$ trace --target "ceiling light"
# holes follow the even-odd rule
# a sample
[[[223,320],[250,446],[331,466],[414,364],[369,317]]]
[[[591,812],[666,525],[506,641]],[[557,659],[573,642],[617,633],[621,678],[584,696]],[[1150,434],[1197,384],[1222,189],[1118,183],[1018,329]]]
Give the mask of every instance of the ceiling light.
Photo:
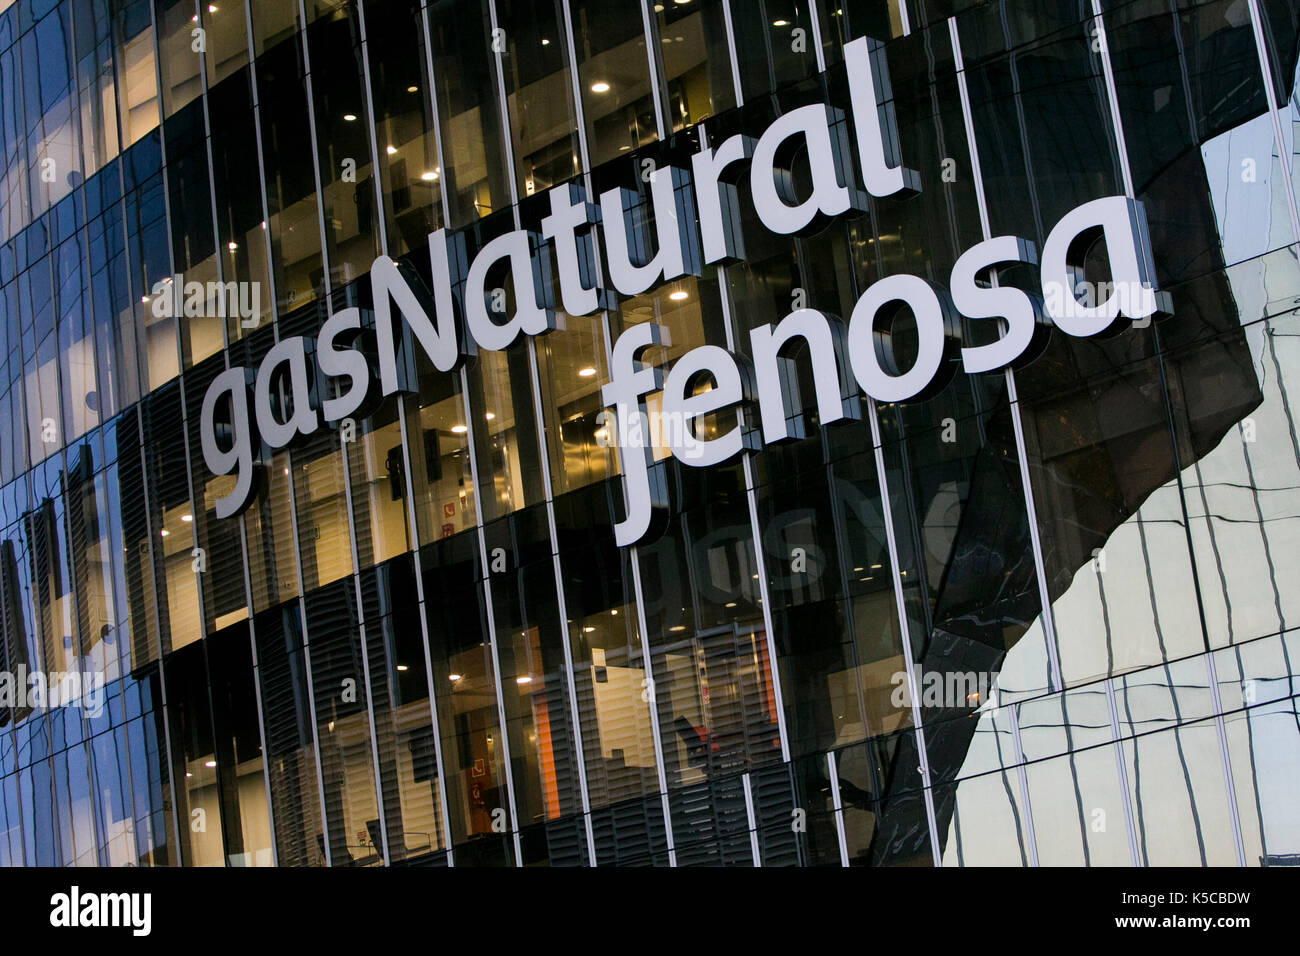
[[[550,42],[548,38],[542,38],[541,41],[541,45],[545,46],[550,44]]]
[[[171,533],[165,528],[160,530],[160,537],[166,537]]]
[[[235,251],[238,247],[238,243],[234,241],[228,242],[228,249],[231,251]]]
[[[457,434],[465,434],[468,430],[466,425],[462,424],[457,424],[451,428],[452,433]]]
[[[188,514],[181,515],[181,521],[188,523],[193,521],[192,515]]]
[[[686,630],[685,626],[681,625],[677,625],[669,628],[669,631],[674,633],[679,632]]]
[[[488,412],[484,414],[486,420],[491,421],[495,419],[496,417],[495,413],[491,412]]]
[[[348,122],[352,122],[356,121],[357,117],[355,114],[347,113],[349,114],[344,114],[343,119]]]
[[[725,605],[726,608],[732,608],[737,606],[737,602],[727,602]]]
[[[781,27],[788,26],[788,22],[784,19],[780,19],[773,21],[773,27]]]
[[[449,680],[453,682],[457,682],[463,679],[461,674],[453,673],[449,675]]]
[[[148,303],[150,300],[150,296],[144,294],[141,298],[141,302],[144,303]]]
[[[439,177],[438,171],[427,171],[421,174],[421,180],[428,182],[436,181]]]
[[[408,666],[403,664],[396,665],[396,670],[399,672],[404,672],[408,671]]]
[[[673,301],[683,301],[689,298],[689,293],[683,290],[677,290],[669,294],[669,299]]]
[[[208,13],[213,13],[218,12],[218,7],[215,5],[208,5]]]
[[[610,83],[603,81],[597,81],[590,86],[591,91],[598,94],[602,94],[610,90]]]
[[[204,763],[204,767],[211,768],[216,768],[216,760],[209,760]]]
[[[532,683],[532,677],[527,675],[516,677],[516,683],[519,685],[524,685]]]
[[[581,377],[588,378],[586,377],[591,377],[597,374],[597,370],[593,367],[588,366],[579,370],[577,374]]]
[[[397,148],[389,144],[386,148],[386,153],[389,155],[393,155],[397,153]]]
[[[587,626],[583,628],[583,633],[592,633],[597,629],[593,626]]]

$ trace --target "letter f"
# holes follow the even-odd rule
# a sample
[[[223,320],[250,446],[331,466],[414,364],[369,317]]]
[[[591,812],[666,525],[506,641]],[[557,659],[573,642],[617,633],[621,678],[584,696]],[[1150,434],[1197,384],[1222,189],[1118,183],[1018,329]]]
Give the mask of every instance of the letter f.
[[[642,410],[642,396],[662,388],[662,374],[658,369],[641,365],[640,358],[644,350],[653,346],[670,344],[667,328],[653,323],[642,323],[630,327],[620,337],[613,347],[612,366],[613,380],[602,388],[603,402],[616,410],[616,435],[622,469],[626,517],[615,525],[616,544],[621,547],[634,544],[644,536],[649,529],[654,506],[663,506],[665,499],[662,487],[653,488],[650,477],[651,451],[646,420]]]

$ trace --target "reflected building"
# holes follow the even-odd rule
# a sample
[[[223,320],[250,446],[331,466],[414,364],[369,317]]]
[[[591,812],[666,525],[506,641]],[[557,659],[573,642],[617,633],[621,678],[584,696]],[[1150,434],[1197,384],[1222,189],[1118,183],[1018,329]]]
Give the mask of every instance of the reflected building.
[[[61,706],[23,694],[0,700],[0,862],[11,865],[374,866],[395,865],[1290,865],[1300,860],[1300,642],[1290,570],[1300,563],[1300,443],[1291,404],[1300,392],[1299,13],[1286,1],[964,0],[235,0],[0,0],[0,654],[0,672],[94,675],[96,688]],[[897,118],[897,151],[923,187],[797,237],[765,230],[740,182],[734,223],[744,254],[575,316],[449,372],[410,349],[410,389],[367,404],[353,420],[259,452],[259,491],[238,517],[216,517],[236,478],[209,470],[199,429],[209,385],[353,307],[374,330],[373,262],[388,255],[432,285],[429,235],[445,228],[466,260],[511,230],[542,231],[553,189],[628,190],[644,221],[653,171],[812,103],[851,111],[844,45],[864,35],[880,42],[877,106]],[[804,306],[844,318],[873,282],[905,272],[943,284],[961,252],[992,236],[1018,235],[1038,245],[1071,208],[1116,194],[1142,200],[1168,315],[1089,340],[1054,330],[1040,355],[1009,370],[955,377],[927,401],[877,402],[855,391],[856,418],[822,428],[813,410],[790,412],[792,439],[710,468],[691,468],[652,430],[649,473],[664,502],[650,535],[619,548],[623,469],[604,414],[614,341],[639,322],[668,330],[640,360],[665,372],[691,349],[711,344],[748,357],[751,333]],[[815,392],[807,348],[787,355],[787,388]],[[1106,246],[1081,251],[1080,279],[1107,277]],[[193,309],[159,310],[178,282],[202,290]],[[998,283],[1032,290],[1038,272],[1027,265],[998,270]],[[225,283],[245,294],[237,310],[218,307]],[[312,400],[335,394],[318,375]]]

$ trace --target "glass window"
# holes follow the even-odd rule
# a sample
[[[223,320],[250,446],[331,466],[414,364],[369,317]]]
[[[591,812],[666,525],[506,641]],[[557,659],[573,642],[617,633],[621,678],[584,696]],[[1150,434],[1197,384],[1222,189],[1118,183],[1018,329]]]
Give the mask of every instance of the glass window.
[[[384,858],[383,839],[376,793],[368,708],[369,704],[352,581],[346,579],[306,597],[308,648],[317,733],[331,866],[382,865]]]
[[[158,32],[159,59],[158,68],[162,78],[163,108],[164,119],[169,118],[201,94],[200,53],[207,45],[206,28],[200,25],[196,0],[155,0],[155,21]]]
[[[641,4],[638,0],[576,0],[571,5],[573,35],[587,136],[590,164],[594,167],[658,138],[658,126],[650,77]]]
[[[581,168],[565,35],[560,26],[562,14],[558,0],[534,4],[501,0],[496,5],[498,28],[504,31],[504,49],[499,51],[498,63],[503,76],[514,158],[517,194],[522,197],[534,195],[576,175]]]
[[[761,0],[746,15],[733,5],[732,19],[738,63],[745,100],[757,99],[780,87],[817,74],[816,45],[819,41],[813,29],[810,9],[807,0]]]
[[[305,89],[302,80],[302,54],[298,38],[260,56],[256,63],[264,165],[269,213],[267,221],[271,239],[271,257],[278,311],[282,314],[309,303],[324,290],[324,271],[315,175],[312,168],[311,137]]]
[[[220,789],[226,866],[242,867],[272,865],[270,817],[268,809],[266,779],[256,694],[251,692],[255,681],[249,630],[245,622],[212,636],[205,644],[208,656],[213,722],[213,752]]]
[[[364,567],[380,563],[409,550],[411,542],[407,517],[401,434],[395,401],[387,401],[368,419],[357,422],[355,440],[345,443],[348,456],[359,566]]]
[[[366,20],[368,56],[380,179],[382,189],[389,254],[395,258],[426,247],[428,234],[442,225],[441,171],[439,166],[432,97],[426,66],[427,52],[422,11],[416,0],[402,0],[376,6]]]
[[[289,457],[287,452],[280,452],[272,457],[264,472],[264,490],[255,497],[253,505],[243,516],[247,545],[254,611],[261,611],[292,598],[298,594],[297,556],[290,509],[292,504],[289,486]]]
[[[108,16],[106,0],[73,0],[72,11],[76,70],[81,118],[82,167],[87,179],[118,154],[120,148],[111,33],[113,20]]]
[[[115,19],[115,42],[116,86],[122,145],[130,146],[157,127],[160,123],[158,85],[154,51],[153,25],[148,0],[124,0]]]
[[[272,314],[271,288],[267,262],[268,236],[261,191],[249,185],[259,182],[260,172],[257,154],[248,144],[257,142],[247,70],[241,70],[208,92],[208,104],[212,128],[222,132],[210,138],[211,157],[217,217],[217,252],[225,283],[238,282],[239,308],[226,308],[226,340],[232,343],[269,320]]]
[[[205,60],[209,85],[214,86],[247,65],[249,36],[243,5],[238,3],[231,4],[205,3],[199,2],[200,23],[205,31]],[[275,7],[276,3],[258,2],[257,7]]]
[[[654,3],[659,45],[658,71],[665,84],[665,104],[671,129],[675,132],[736,106],[736,94],[723,7],[726,0],[689,0],[685,3]]]
[[[389,851],[393,861],[421,857],[445,846],[436,745],[433,729],[423,637],[416,604],[399,596],[415,589],[409,556],[362,577],[362,591],[366,609],[366,639],[380,777],[386,814]]]
[[[379,251],[375,182],[369,134],[371,125],[362,78],[363,68],[355,4],[347,1],[308,27],[307,37],[321,185],[322,206],[331,282],[337,288],[367,273]]]
[[[472,535],[459,535],[421,551],[425,600],[422,610],[426,617],[434,692],[436,698],[451,835],[460,861],[461,844],[474,837],[473,844],[492,840],[494,818],[509,821],[504,752],[498,722],[496,685],[491,651],[487,643],[487,622],[477,545]]]
[[[275,828],[276,861],[281,866],[324,866],[326,861],[322,832],[313,726],[311,720],[311,695],[302,643],[301,620],[297,603],[287,603],[282,607],[258,615],[253,626],[257,642],[257,675],[261,690],[261,704],[266,743],[266,763]]]
[[[492,59],[488,17],[480,0],[434,0],[428,4],[428,16],[443,158],[448,170],[429,170],[447,191],[451,228],[460,228],[496,210],[505,209],[510,203],[502,146],[501,113],[497,100],[498,87]]]

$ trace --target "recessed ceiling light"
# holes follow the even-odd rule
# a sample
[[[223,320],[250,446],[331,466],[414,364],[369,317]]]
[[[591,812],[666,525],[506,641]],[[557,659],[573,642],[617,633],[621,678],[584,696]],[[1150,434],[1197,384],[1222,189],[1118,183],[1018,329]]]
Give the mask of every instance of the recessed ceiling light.
[[[397,153],[397,148],[389,144],[386,148],[386,153],[389,155],[393,155]]]
[[[683,290],[677,290],[669,294],[669,299],[673,301],[683,301],[689,298],[689,293]]]
[[[463,679],[461,674],[453,673],[449,675],[449,680],[453,682],[457,682]]]
[[[588,366],[579,370],[577,374],[581,377],[591,377],[597,374],[597,370],[593,367]]]
[[[678,625],[669,628],[669,631],[674,633],[683,631],[686,629],[684,625]]]
[[[408,665],[398,664],[395,669],[400,672],[404,672],[408,671]]]
[[[140,298],[142,303],[146,303],[150,301],[150,296],[146,295],[144,295]]]
[[[727,602],[724,607],[731,608],[737,606],[737,602],[732,601],[734,602]]]
[[[520,685],[524,685],[528,684],[532,682],[532,677],[525,675],[516,678],[516,683]]]
[[[418,92],[418,86],[408,86],[407,91],[409,93],[414,93]]]
[[[592,84],[590,88],[593,93],[602,94],[610,90],[610,83],[603,81],[597,81]]]
[[[788,21],[781,19],[773,21],[773,27],[783,27],[788,25]]]
[[[427,171],[421,174],[421,180],[428,182],[436,181],[439,177],[438,171]]]
[[[451,430],[454,434],[465,434],[468,430],[466,425],[462,424],[457,424],[452,427]]]
[[[218,12],[218,7],[215,5],[208,5],[208,13],[213,13]]]
[[[188,523],[193,521],[192,515],[188,514],[181,515],[181,521]]]
[[[583,633],[592,633],[597,629],[593,626],[587,626],[583,628]]]
[[[351,122],[356,121],[357,117],[355,114],[348,113],[350,114],[344,114],[343,119],[346,121]]]
[[[165,528],[160,530],[160,536],[163,537],[169,536],[170,532]]]
[[[204,763],[204,766],[208,768],[216,768],[216,760],[209,760]]]
[[[541,41],[541,45],[545,46],[550,44],[550,42],[548,38],[542,38]]]
[[[616,617],[619,613],[618,609],[612,609],[610,614]]]
[[[228,242],[228,248],[230,251],[234,251],[238,249],[238,243],[234,241]]]
[[[486,420],[491,421],[495,419],[496,417],[495,413],[491,412],[488,412],[484,414]]]

